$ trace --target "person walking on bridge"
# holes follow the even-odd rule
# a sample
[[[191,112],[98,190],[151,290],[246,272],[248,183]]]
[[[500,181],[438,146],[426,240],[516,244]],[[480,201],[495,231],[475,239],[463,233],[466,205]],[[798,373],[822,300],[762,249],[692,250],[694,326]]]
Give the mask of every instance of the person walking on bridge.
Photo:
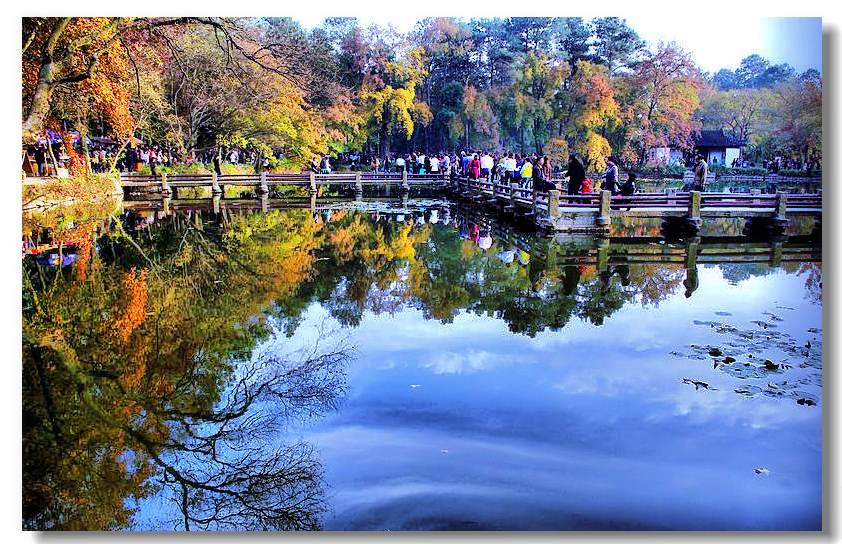
[[[696,164],[694,170],[694,182],[693,191],[704,191],[705,183],[708,171],[708,165],[702,156],[698,154]]]
[[[472,179],[477,180],[480,178],[480,173],[481,169],[479,156],[475,153],[469,164],[469,174]]]
[[[581,160],[577,154],[571,154],[568,165],[567,175],[569,176],[568,190],[568,194],[575,195],[579,193],[586,176],[584,167]]]
[[[520,187],[523,189],[532,189],[532,181],[533,173],[534,169],[529,156],[525,156],[520,171],[520,180],[521,178]],[[520,196],[526,197],[526,193],[522,191]]]
[[[601,189],[611,191],[612,196],[616,196],[619,192],[618,184],[619,178],[619,170],[615,162],[610,158],[606,161],[607,167],[604,177],[605,179]]]
[[[483,152],[480,158],[481,176],[490,182],[491,180],[491,175],[494,164],[494,160],[488,152]]]

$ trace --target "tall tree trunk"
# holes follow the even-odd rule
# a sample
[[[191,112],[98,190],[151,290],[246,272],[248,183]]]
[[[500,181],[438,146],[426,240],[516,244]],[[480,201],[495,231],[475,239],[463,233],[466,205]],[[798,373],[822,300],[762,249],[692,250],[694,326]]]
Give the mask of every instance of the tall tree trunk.
[[[380,149],[384,156],[388,155],[390,151],[389,146],[389,139],[388,122],[384,114],[384,119],[381,125],[380,130]]]
[[[465,145],[466,153],[470,148],[469,137],[470,125],[470,121],[466,119],[465,126]]]
[[[48,134],[45,133],[47,137],[47,147],[48,155],[50,159],[53,166],[54,174],[56,177],[58,174],[58,163],[54,153],[52,143],[50,139]]]
[[[76,129],[80,135],[80,141],[83,152],[86,172],[90,175],[92,172],[89,147],[87,141],[88,128],[86,123],[85,123],[81,119],[77,120]]]
[[[54,86],[53,77],[55,69],[55,63],[53,55],[56,46],[71,18],[62,18],[56,25],[50,35],[42,53],[41,66],[39,70],[38,79],[34,92],[32,102],[22,127],[23,137],[26,141],[33,141],[42,130],[45,119],[49,112],[50,107],[49,103]]]

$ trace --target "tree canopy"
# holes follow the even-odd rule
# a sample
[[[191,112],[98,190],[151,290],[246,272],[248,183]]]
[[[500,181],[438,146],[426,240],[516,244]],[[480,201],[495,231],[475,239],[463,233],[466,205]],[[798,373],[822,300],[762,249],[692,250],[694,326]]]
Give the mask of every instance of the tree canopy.
[[[788,64],[775,64],[757,54],[745,58],[736,70],[723,69],[710,76],[699,71],[691,56],[674,43],[646,44],[623,19],[608,17],[590,19],[533,17],[457,19],[425,18],[406,34],[378,26],[362,27],[355,18],[331,18],[309,30],[290,18],[24,18],[23,23],[23,142],[37,140],[46,128],[107,136],[124,143],[131,135],[185,153],[236,145],[268,158],[272,167],[301,168],[317,154],[356,150],[384,156],[397,152],[483,148],[557,154],[577,151],[596,169],[612,154],[631,166],[643,164],[648,149],[655,146],[690,147],[692,133],[713,123],[753,142],[768,138],[771,127],[764,117],[785,118],[788,104],[779,99],[799,86],[820,99],[821,75],[814,69],[798,75]],[[793,147],[819,150],[813,130],[792,120],[784,132],[797,140]],[[75,161],[77,171],[85,169],[84,156]],[[815,118],[814,108],[804,117]]]

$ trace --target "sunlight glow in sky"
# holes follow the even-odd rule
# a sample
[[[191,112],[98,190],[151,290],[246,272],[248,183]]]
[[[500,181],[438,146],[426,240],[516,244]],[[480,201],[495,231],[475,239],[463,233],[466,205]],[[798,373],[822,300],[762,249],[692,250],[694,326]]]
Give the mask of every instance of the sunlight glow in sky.
[[[810,68],[821,70],[822,55],[821,18],[749,17],[742,16],[726,17],[694,13],[691,18],[668,15],[625,16],[630,26],[643,38],[652,45],[660,41],[675,41],[682,47],[692,53],[698,65],[705,71],[714,72],[721,68],[738,68],[741,59],[753,53],[757,53],[775,63],[787,62],[800,72]],[[377,24],[383,26],[391,24],[399,31],[406,32],[413,28],[416,21],[428,15],[421,12],[421,5],[413,11],[409,5],[399,13],[391,12],[374,12],[358,15],[361,25]],[[325,15],[309,11],[295,17],[307,28],[318,27]]]

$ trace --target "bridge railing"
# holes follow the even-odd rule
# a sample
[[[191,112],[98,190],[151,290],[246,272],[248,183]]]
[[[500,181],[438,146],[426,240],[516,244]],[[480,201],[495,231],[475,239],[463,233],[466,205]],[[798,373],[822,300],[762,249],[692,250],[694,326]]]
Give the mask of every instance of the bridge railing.
[[[404,180],[415,182],[444,183],[448,178],[443,174],[418,174],[394,172],[341,172],[332,174],[310,173],[278,173],[252,174],[223,174],[214,176],[214,174],[163,174],[155,176],[132,174],[121,174],[121,182],[126,186],[136,186],[160,184],[164,179],[170,184],[210,184],[215,177],[219,184],[259,184],[263,178],[269,184],[281,184],[304,185],[309,184],[313,179],[318,184],[354,183],[358,180],[370,183],[399,182]]]
[[[548,201],[549,191],[535,191],[531,188],[519,186],[517,182],[509,184],[500,181],[490,182],[486,179],[459,178],[455,186],[482,192],[488,195],[511,199],[520,203],[533,203],[532,194],[537,194],[535,199],[540,207]],[[685,207],[689,204],[690,192],[666,191],[662,193],[639,193],[629,196],[612,195],[610,201],[611,208],[648,207]],[[756,207],[773,208],[777,199],[777,194],[720,193],[710,193],[702,192],[700,204],[704,207]],[[599,192],[573,195],[559,193],[559,206],[577,208],[595,208],[599,206],[601,197]],[[822,208],[822,194],[815,194],[787,194],[788,202],[794,207]]]

